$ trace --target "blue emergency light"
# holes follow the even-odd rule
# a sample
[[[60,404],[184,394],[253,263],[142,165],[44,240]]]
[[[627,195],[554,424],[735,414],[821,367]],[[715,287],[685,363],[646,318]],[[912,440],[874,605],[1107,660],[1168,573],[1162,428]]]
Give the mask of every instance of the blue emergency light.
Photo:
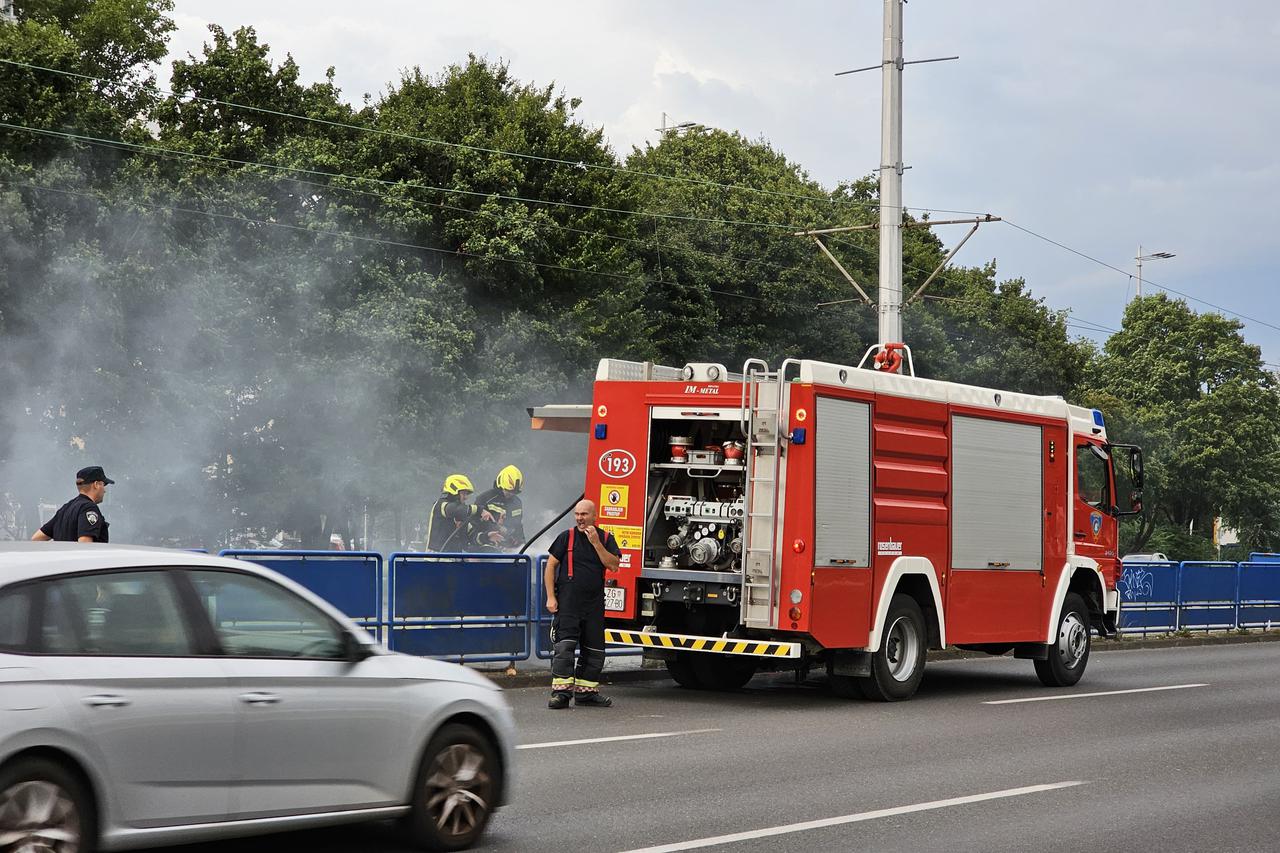
[[[603,423],[595,424],[594,431],[594,437],[598,440],[604,440],[607,435],[607,425]]]

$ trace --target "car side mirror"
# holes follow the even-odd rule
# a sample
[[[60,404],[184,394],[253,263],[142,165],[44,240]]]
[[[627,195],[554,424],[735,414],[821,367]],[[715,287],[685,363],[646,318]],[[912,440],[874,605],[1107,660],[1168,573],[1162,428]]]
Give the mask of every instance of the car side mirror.
[[[348,632],[344,637],[344,659],[352,663],[359,663],[377,654],[377,646],[366,643]]]

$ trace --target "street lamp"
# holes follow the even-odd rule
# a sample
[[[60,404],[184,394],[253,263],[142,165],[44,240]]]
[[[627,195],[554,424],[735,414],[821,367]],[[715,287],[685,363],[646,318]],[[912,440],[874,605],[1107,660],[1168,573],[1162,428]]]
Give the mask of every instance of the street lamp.
[[[1137,278],[1136,297],[1140,299],[1142,296],[1142,267],[1143,261],[1155,259],[1168,259],[1177,256],[1173,253],[1165,252],[1162,251],[1144,255],[1140,244],[1138,254],[1135,258],[1137,265]]]

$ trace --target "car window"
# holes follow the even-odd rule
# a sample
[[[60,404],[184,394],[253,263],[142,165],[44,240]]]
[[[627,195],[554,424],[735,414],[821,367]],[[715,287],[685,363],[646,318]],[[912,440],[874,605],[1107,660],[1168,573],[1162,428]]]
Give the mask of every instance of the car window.
[[[54,654],[129,656],[189,656],[194,654],[192,641],[171,580],[164,572],[124,571],[65,578],[47,582],[42,630],[42,651]]]
[[[0,592],[0,651],[25,651],[27,646],[30,612],[29,600],[26,588],[11,588]]]
[[[216,635],[226,655],[241,657],[336,659],[344,655],[343,633],[326,614],[290,591],[269,580],[252,575],[231,572],[189,571],[189,576],[210,618]]]

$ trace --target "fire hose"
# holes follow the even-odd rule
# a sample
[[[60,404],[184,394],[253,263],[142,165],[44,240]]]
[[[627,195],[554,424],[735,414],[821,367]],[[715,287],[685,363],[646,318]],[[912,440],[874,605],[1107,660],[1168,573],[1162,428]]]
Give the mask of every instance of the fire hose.
[[[527,539],[525,543],[520,549],[518,553],[522,554],[537,540],[549,530],[557,524],[568,514],[573,510],[577,503],[585,498],[585,492],[577,497],[569,506],[535,534]]]

